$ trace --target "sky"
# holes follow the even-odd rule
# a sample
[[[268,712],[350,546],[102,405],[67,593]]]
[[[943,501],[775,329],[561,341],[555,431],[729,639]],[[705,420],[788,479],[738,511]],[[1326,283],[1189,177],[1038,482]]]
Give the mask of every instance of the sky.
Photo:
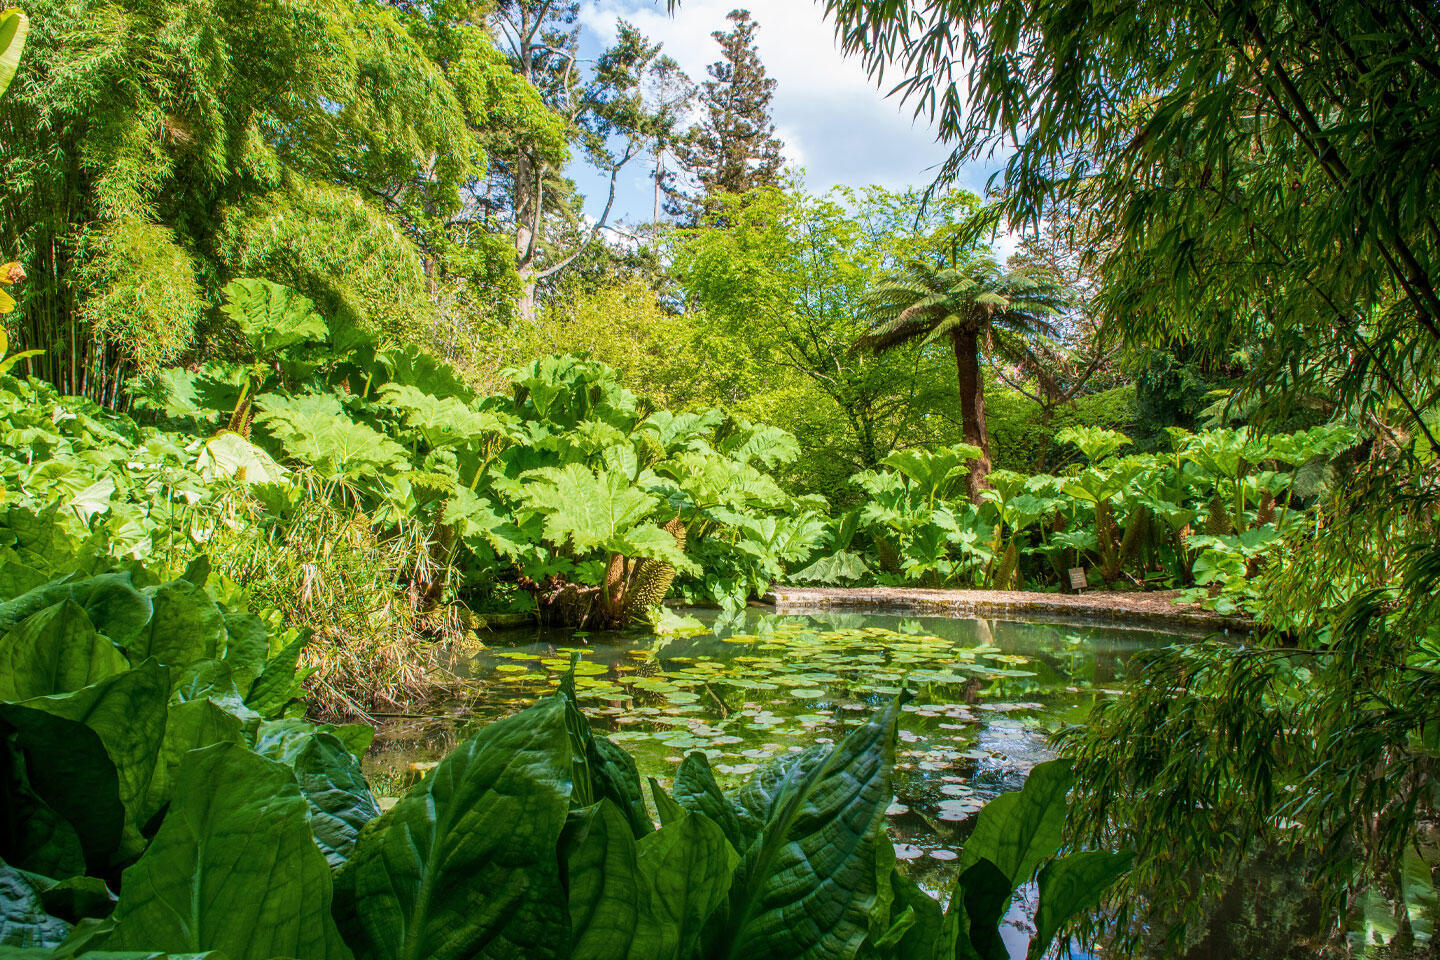
[[[773,116],[789,162],[804,169],[807,188],[818,193],[836,185],[862,186],[876,184],[893,189],[928,186],[951,151],[937,141],[927,117],[912,118],[912,109],[896,97],[889,97],[868,77],[858,59],[844,57],[836,45],[832,28],[816,0],[750,0],[749,8],[758,26],[756,40],[762,62],[777,85],[772,103]],[[737,0],[684,0],[672,18],[662,0],[600,0],[582,4],[582,18],[592,42],[605,45],[614,40],[616,18],[624,18],[665,49],[697,83],[705,78],[705,67],[719,58],[719,48],[710,33],[729,28],[724,16],[737,6]],[[638,158],[621,173],[612,220],[636,223],[650,220],[654,190],[645,161]],[[602,177],[578,163],[569,171],[587,197],[587,212],[594,217],[602,212],[607,185]],[[958,185],[979,194],[996,164],[976,164],[964,170]]]

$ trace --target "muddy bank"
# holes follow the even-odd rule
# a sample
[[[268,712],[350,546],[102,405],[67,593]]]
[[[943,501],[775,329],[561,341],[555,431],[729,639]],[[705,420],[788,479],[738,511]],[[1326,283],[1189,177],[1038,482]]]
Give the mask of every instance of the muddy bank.
[[[802,613],[807,610],[834,608],[898,609],[933,615],[1011,619],[1039,617],[1058,617],[1134,624],[1155,627],[1177,627],[1201,631],[1210,629],[1248,632],[1254,628],[1253,621],[1218,614],[1194,604],[1178,604],[1174,601],[1181,591],[1131,592],[1092,591],[1080,594],[1072,594],[956,589],[887,588],[846,589],[777,586],[765,599],[774,603],[778,613]]]

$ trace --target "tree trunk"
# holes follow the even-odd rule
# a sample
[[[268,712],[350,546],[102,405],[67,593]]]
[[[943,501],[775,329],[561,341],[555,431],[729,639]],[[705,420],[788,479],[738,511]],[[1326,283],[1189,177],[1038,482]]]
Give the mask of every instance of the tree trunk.
[[[985,479],[991,469],[991,463],[986,425],[983,380],[980,374],[978,334],[973,330],[959,329],[952,333],[952,342],[956,359],[964,442],[980,447],[981,457],[971,462],[967,482],[968,491],[972,503],[978,503],[980,490],[986,486]]]

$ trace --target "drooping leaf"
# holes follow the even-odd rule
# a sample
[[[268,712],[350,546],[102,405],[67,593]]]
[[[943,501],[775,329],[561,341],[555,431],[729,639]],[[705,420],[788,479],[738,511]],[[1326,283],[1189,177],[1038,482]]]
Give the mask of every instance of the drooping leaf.
[[[63,600],[70,599],[84,609],[92,624],[98,632],[123,646],[149,622],[151,615],[151,603],[148,597],[134,587],[130,572],[101,575],[85,579],[53,581],[0,604],[0,629],[7,629],[37,612]]]
[[[633,832],[620,808],[607,799],[603,799],[587,812],[582,836],[570,853],[568,860],[569,895],[568,899],[572,944],[571,960],[626,960],[636,942],[642,904],[645,900],[638,864],[638,851]]]
[[[1096,907],[1104,894],[1131,866],[1134,854],[1103,851],[1082,851],[1054,860],[1042,869],[1038,879],[1039,903],[1035,917],[1036,932],[1027,955],[1032,960],[1041,960],[1063,925],[1084,911]]]
[[[309,637],[303,634],[290,642],[274,657],[270,659],[245,696],[245,703],[266,719],[279,717],[291,702],[303,694],[303,687],[297,679],[298,661],[301,652]]]
[[[694,956],[708,919],[725,902],[739,857],[718,826],[705,817],[690,813],[639,839],[639,870],[649,899],[642,903],[640,932],[629,956],[634,960],[652,957],[673,960]]]
[[[220,950],[234,960],[266,960],[279,956],[340,960],[350,957],[331,916],[330,869],[312,840],[305,802],[288,769],[234,744],[217,744],[189,754],[178,775],[169,811],[145,854],[125,872],[115,916],[117,929],[107,948],[189,951]]]
[[[27,771],[35,792],[76,827],[90,864],[102,867],[118,848],[136,849],[147,809],[147,796],[163,737],[169,687],[162,669],[152,661],[128,671],[105,679],[75,692],[28,700],[20,704],[0,704],[0,719],[14,727],[25,754]]]
[[[405,960],[506,957],[563,958],[569,954],[567,903],[555,851],[569,809],[571,752],[563,699],[554,696],[521,713],[489,724],[454,750],[410,793],[364,831],[348,863],[336,876],[336,916],[359,960]]]
[[[83,873],[86,868],[85,853],[75,827],[33,790],[28,779],[23,753],[14,742],[7,738],[0,742],[0,808],[6,812],[0,822],[0,856],[20,868],[47,876],[63,878]],[[116,825],[123,821],[123,811],[116,800],[114,807]]]
[[[28,30],[29,21],[24,12],[17,8],[9,8],[0,13],[0,94],[4,93],[16,73]],[[5,352],[0,349],[0,356]]]
[[[167,708],[164,735],[152,778],[148,787],[145,814],[146,819],[158,811],[169,801],[179,768],[190,751],[219,743],[244,743],[244,723],[242,719],[210,699],[204,697],[172,703]]]

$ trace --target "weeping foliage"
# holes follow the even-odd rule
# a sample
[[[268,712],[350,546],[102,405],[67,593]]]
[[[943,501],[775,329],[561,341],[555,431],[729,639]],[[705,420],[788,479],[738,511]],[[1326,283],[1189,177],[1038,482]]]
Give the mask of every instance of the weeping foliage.
[[[1440,138],[1440,63],[1433,40],[1440,20],[1425,3],[1299,0],[1194,0],[1124,4],[1022,0],[828,0],[827,7],[845,47],[861,53],[874,73],[899,70],[899,89],[956,147],[943,174],[952,179],[966,159],[1019,143],[1004,172],[1005,199],[994,211],[1032,226],[1057,201],[1094,211],[1090,250],[1106,280],[1100,300],[1133,343],[1186,334],[1222,347],[1265,340],[1252,382],[1293,396],[1341,378],[1348,394],[1374,391],[1370,400],[1394,404],[1417,431],[1419,414],[1435,396],[1435,351],[1440,339],[1440,233],[1434,216],[1440,176],[1428,145]]]
[[[64,389],[114,403],[122,380],[133,372],[149,373],[182,357],[220,286],[238,274],[260,272],[295,285],[327,310],[380,333],[413,334],[434,317],[420,257],[404,219],[378,201],[396,181],[423,177],[433,213],[459,207],[459,185],[475,176],[485,159],[449,83],[395,13],[375,5],[341,1],[239,5],[220,0],[43,0],[29,10],[35,24],[20,71],[0,107],[0,243],[30,274],[17,312],[20,343],[47,350],[29,368]]]

